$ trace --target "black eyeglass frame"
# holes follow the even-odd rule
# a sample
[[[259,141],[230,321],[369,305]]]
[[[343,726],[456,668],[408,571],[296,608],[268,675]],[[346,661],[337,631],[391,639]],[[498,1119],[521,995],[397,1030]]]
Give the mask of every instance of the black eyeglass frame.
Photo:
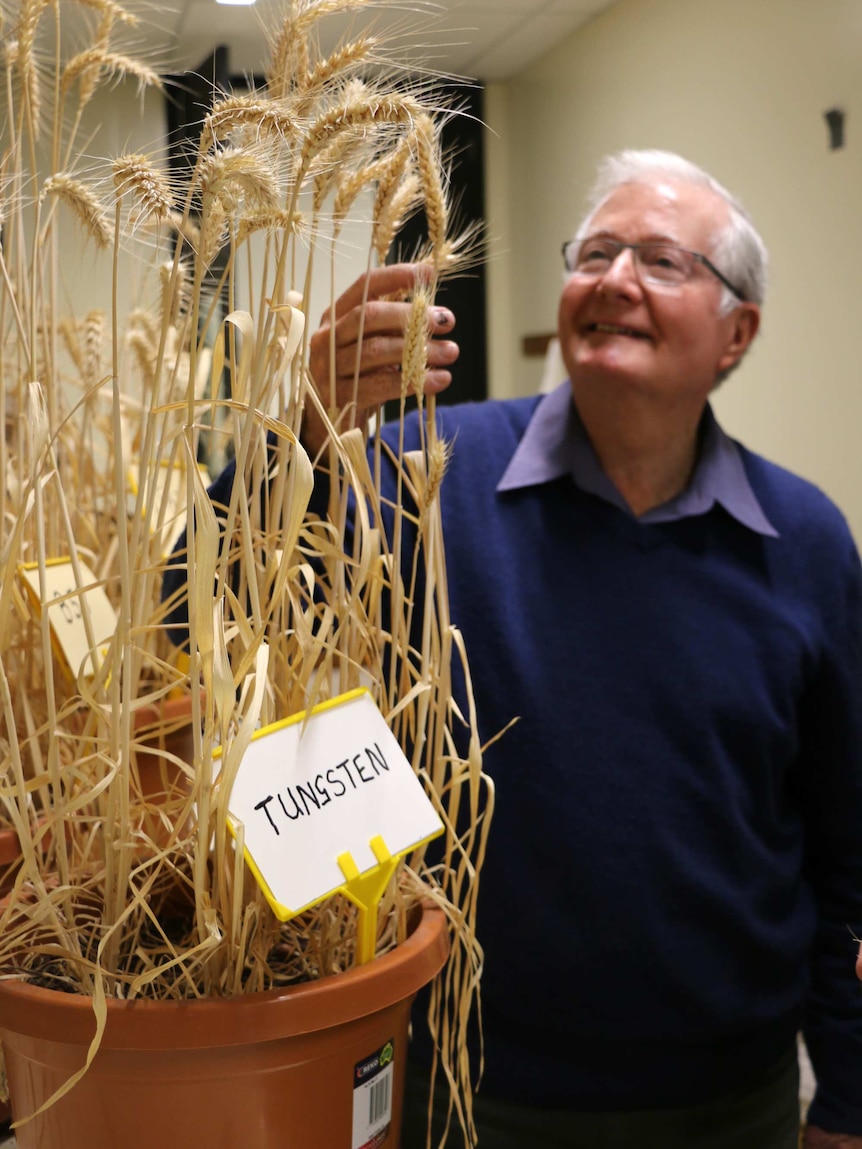
[[[581,245],[593,237],[618,248],[612,264],[623,250],[628,249],[635,251],[645,247],[664,247],[683,252],[687,254],[703,265],[716,276],[723,285],[727,287],[740,302],[747,302],[746,297],[704,254],[674,244],[652,241],[641,243],[627,243],[605,236],[592,237],[588,236],[581,239],[577,237],[563,242],[561,249],[565,268],[568,274],[579,274],[576,270],[570,269],[567,257],[567,250],[574,245]]]

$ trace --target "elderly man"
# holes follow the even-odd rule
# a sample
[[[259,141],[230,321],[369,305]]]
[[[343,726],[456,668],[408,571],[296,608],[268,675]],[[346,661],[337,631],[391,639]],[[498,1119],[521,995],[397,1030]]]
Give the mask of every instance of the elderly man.
[[[442,496],[452,619],[465,633],[483,735],[490,738],[518,714],[520,721],[486,752],[486,767],[496,780],[497,809],[482,886],[480,937],[487,953],[484,984],[485,1076],[476,1100],[481,1149],[633,1147],[639,1149],[795,1149],[798,1130],[796,1033],[804,1028],[819,1085],[806,1134],[808,1146],[862,1146],[862,996],[854,977],[853,937],[862,936],[862,583],[858,554],[840,512],[813,486],[746,450],[723,434],[707,404],[711,391],[739,363],[758,331],[765,278],[764,245],[740,204],[705,172],[667,152],[624,153],[605,162],[589,215],[564,250],[566,278],[559,305],[559,338],[570,381],[550,396],[445,409],[438,418],[454,449]],[[345,293],[312,340],[312,372],[328,397],[332,333],[337,394],[347,406],[360,357],[358,420],[397,391],[406,305],[391,298],[423,273],[406,265],[380,269]],[[426,391],[446,388],[457,353],[451,313],[438,310],[429,346]],[[304,438],[317,451],[326,435],[310,411]],[[408,1112],[404,1148],[421,1141]],[[418,443],[417,423],[408,423],[406,448]],[[364,287],[371,302],[359,324]]]

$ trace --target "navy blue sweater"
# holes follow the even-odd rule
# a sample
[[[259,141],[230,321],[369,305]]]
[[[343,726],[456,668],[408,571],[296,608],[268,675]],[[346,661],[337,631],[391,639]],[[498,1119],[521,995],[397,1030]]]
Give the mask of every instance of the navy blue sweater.
[[[483,1000],[488,1095],[582,1110],[691,1104],[746,1083],[779,1059],[803,1024],[821,1087],[810,1118],[828,1128],[862,1134],[862,990],[855,979],[853,932],[862,937],[862,601],[859,557],[842,516],[817,488],[744,450],[749,482],[780,539],[758,536],[718,508],[695,518],[649,527],[563,479],[506,494],[495,490],[538,401],[529,399],[440,410],[442,431],[455,445],[441,494],[452,620],[465,634],[483,740],[521,718],[485,755],[497,801],[479,902],[479,934],[486,953]],[[406,448],[416,447],[416,423],[409,423]]]
[[[456,440],[442,498],[452,620],[465,634],[483,740],[493,736],[517,715],[521,720],[486,753],[486,768],[496,782],[497,804],[480,894],[479,934],[487,956],[482,990],[486,1063],[483,1092],[523,1103],[579,1109],[632,1109],[695,1104],[756,1080],[781,1058],[803,1026],[820,1086],[809,1118],[828,1129],[862,1135],[862,992],[854,977],[855,934],[862,936],[862,586],[857,551],[841,514],[817,488],[741,448],[748,479],[779,539],[753,533],[723,511],[648,526],[563,479],[499,495],[495,489],[538,401],[527,399],[441,409],[442,434]],[[408,421],[406,448],[418,446],[417,422]],[[325,482],[314,499],[325,507]]]

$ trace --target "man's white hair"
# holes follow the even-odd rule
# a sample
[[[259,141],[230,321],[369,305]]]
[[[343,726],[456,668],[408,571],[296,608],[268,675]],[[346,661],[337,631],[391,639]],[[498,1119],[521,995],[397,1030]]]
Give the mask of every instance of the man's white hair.
[[[599,166],[597,178],[588,198],[588,212],[577,231],[577,235],[587,234],[594,215],[616,189],[628,183],[653,184],[665,177],[708,188],[727,203],[730,221],[717,233],[710,252],[704,252],[747,301],[762,305],[767,287],[768,257],[766,246],[741,202],[729,191],[702,168],[674,153],[658,150],[625,150],[605,158]],[[724,286],[719,308],[721,315],[729,314],[740,301]]]

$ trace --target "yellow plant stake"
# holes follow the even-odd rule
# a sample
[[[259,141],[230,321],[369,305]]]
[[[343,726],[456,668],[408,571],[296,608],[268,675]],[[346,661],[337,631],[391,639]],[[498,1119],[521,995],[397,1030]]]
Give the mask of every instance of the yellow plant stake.
[[[381,836],[377,835],[371,839],[369,844],[380,864],[364,874],[360,873],[350,853],[345,851],[337,860],[346,880],[343,892],[356,905],[358,912],[357,949],[356,964],[364,964],[373,959],[375,955],[377,936],[378,910],[379,904],[403,854],[392,857]]]

